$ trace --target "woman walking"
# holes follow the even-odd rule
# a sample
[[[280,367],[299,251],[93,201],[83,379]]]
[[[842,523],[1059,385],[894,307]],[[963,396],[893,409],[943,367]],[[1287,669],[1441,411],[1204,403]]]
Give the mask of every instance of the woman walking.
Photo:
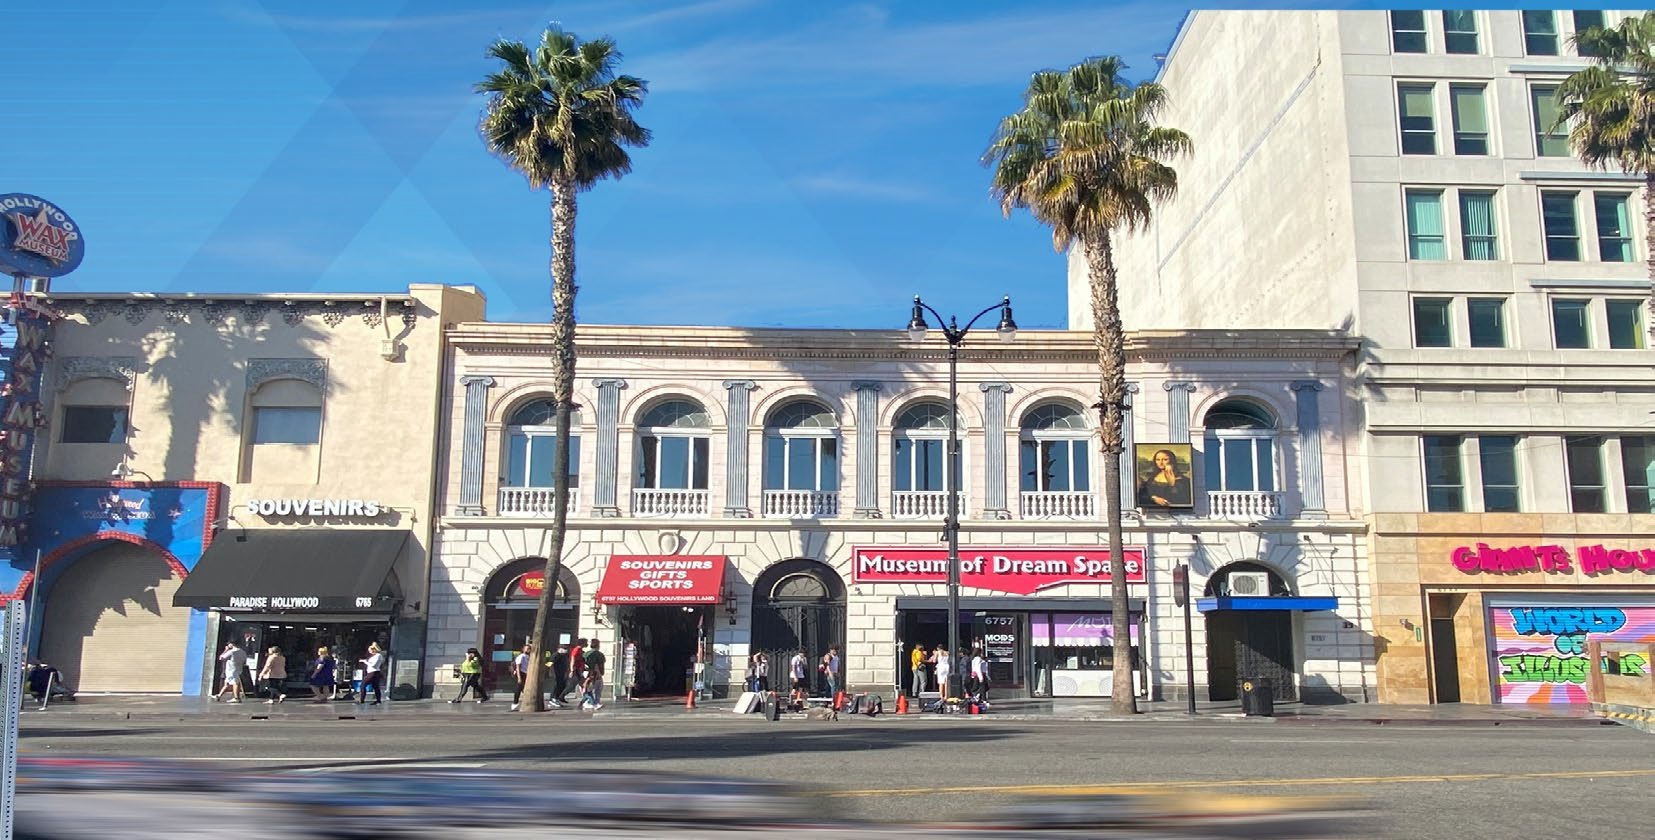
[[[318,647],[316,659],[310,664],[307,681],[312,688],[315,697],[314,702],[324,703],[330,700],[335,690],[335,663],[326,646]]]
[[[480,651],[474,647],[467,650],[466,657],[460,665],[461,683],[457,696],[448,702],[452,704],[460,703],[464,698],[468,690],[473,691],[478,704],[486,702],[489,698],[482,685],[482,668],[483,664]]]
[[[932,654],[931,661],[940,693],[941,701],[946,701],[949,697],[949,682],[951,673],[949,652],[945,646],[939,644]]]
[[[258,679],[265,687],[269,698],[264,703],[273,704],[285,700],[286,695],[283,690],[287,672],[285,658],[279,646],[272,646],[267,649],[266,657],[260,668]]]
[[[371,687],[374,695],[373,705],[379,705],[382,699],[384,675],[385,655],[377,643],[370,643],[367,655],[361,662],[364,673],[361,688],[357,696],[356,703],[362,706]]]

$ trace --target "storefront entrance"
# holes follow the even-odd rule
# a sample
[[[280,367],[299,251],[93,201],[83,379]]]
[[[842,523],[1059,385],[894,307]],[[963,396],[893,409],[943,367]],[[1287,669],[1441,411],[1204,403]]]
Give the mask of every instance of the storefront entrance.
[[[249,696],[263,697],[264,686],[253,683],[270,648],[277,647],[283,655],[287,666],[283,689],[296,700],[313,695],[307,678],[321,648],[327,648],[327,654],[333,661],[337,683],[335,695],[342,698],[350,695],[359,688],[360,661],[368,657],[368,645],[376,642],[382,650],[392,650],[389,617],[344,620],[331,617],[278,616],[250,614],[226,614],[221,618],[215,651],[220,651],[232,640],[248,654],[243,686]],[[215,663],[212,691],[216,694],[223,686],[223,661]]]
[[[963,599],[961,603],[959,635],[964,657],[980,648],[989,665],[990,699],[1012,699],[1033,696],[1103,697],[1111,694],[1114,649],[1111,613],[1101,611],[1102,604],[1093,600],[1063,605],[1064,612],[1020,608],[1010,599]],[[912,666],[912,651],[917,643],[927,658],[948,642],[947,610],[928,607],[939,598],[899,599],[899,607],[914,605],[921,609],[899,609],[897,624],[900,635],[897,669],[903,691],[911,695],[915,682]],[[1143,697],[1145,683],[1139,645],[1142,613],[1131,613],[1134,691]],[[923,663],[921,677],[926,693],[940,690],[934,667]]]
[[[844,652],[846,616],[845,590],[841,578],[830,568],[814,560],[796,559],[778,563],[765,570],[755,583],[753,597],[753,634],[750,653],[763,652],[769,660],[768,679],[772,689],[785,690],[791,683],[787,673],[792,657],[801,649],[806,652],[814,675],[816,664],[832,645]]]
[[[484,678],[488,691],[507,690],[515,684],[511,664],[514,657],[532,637],[539,598],[544,588],[544,558],[530,557],[509,562],[492,575],[484,591],[483,638],[480,647],[487,665]],[[561,566],[542,657],[542,662],[561,645],[568,645],[581,636],[578,581],[566,567]]]
[[[610,677],[622,692],[630,685],[632,698],[684,697],[695,681],[696,665],[709,660],[711,622],[714,608],[707,606],[662,605],[621,607],[619,611],[618,626],[620,638],[624,640],[619,651],[607,651]]]
[[[1295,601],[1283,578],[1266,567],[1251,563],[1237,563],[1220,569],[1209,578],[1200,607],[1205,617],[1209,700],[1232,701],[1239,699],[1242,680],[1268,680],[1275,701],[1290,702],[1298,700],[1293,611],[1267,608],[1277,604],[1290,607]],[[1327,608],[1315,603],[1312,607]]]

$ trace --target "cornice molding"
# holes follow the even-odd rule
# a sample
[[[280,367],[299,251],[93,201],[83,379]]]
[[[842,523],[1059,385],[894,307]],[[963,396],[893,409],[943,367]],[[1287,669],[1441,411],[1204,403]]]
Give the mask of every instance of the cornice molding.
[[[189,295],[167,296],[99,293],[95,294],[54,294],[39,298],[61,317],[81,316],[89,325],[98,325],[112,317],[120,317],[135,327],[153,318],[165,327],[188,323],[217,327],[231,321],[244,326],[262,325],[271,319],[288,327],[297,327],[314,317],[330,327],[338,327],[348,320],[356,319],[365,327],[377,329],[382,326],[380,298],[259,295],[231,295],[213,296]],[[411,329],[419,322],[418,309],[414,298],[386,296],[390,314]]]

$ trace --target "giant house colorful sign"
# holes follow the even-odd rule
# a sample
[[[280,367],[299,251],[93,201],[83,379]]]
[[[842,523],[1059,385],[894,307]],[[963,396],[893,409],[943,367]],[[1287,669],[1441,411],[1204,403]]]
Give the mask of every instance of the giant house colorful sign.
[[[1076,583],[1108,583],[1111,579],[1110,552],[1106,549],[1091,547],[1038,546],[1034,547],[992,547],[972,546],[960,549],[960,582],[962,586],[1019,595],[1028,595],[1059,586]],[[855,583],[947,583],[947,551],[942,548],[886,547],[873,546],[852,548],[852,576]],[[1130,547],[1123,550],[1126,579],[1133,584],[1145,581],[1145,556],[1142,547]]]
[[[1573,574],[1576,570],[1589,576],[1622,573],[1655,573],[1655,546],[1628,548],[1611,548],[1600,544],[1577,546],[1574,554],[1561,545],[1551,544],[1493,547],[1483,542],[1472,546],[1460,546],[1453,551],[1450,559],[1456,569],[1467,574],[1520,574],[1534,572],[1553,574]]]

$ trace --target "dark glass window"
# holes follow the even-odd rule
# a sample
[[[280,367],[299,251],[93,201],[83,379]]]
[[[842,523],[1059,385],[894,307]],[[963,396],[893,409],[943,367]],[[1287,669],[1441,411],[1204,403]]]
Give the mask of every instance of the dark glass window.
[[[1527,55],[1550,56],[1558,55],[1558,33],[1555,12],[1547,10],[1527,10],[1520,12],[1525,40],[1525,50]]]
[[[1645,349],[1642,310],[1645,302],[1637,300],[1607,300],[1605,304],[1608,326],[1609,347],[1613,349]]]
[[[128,411],[124,406],[68,406],[64,408],[60,443],[124,443],[127,437]]]
[[[1393,51],[1399,53],[1427,53],[1428,44],[1425,23],[1425,12],[1418,10],[1398,10],[1390,12],[1392,35]]]
[[[1516,452],[1517,437],[1513,436],[1480,436],[1479,441],[1479,459],[1482,475],[1484,510],[1490,512],[1520,512],[1519,485]]]
[[[1626,488],[1628,511],[1632,513],[1655,513],[1655,501],[1651,494],[1651,487],[1655,485],[1655,436],[1630,436],[1621,438],[1621,457]]]
[[[266,406],[253,408],[253,435],[252,440],[254,444],[281,444],[314,445],[319,443],[321,423],[321,409],[317,407],[273,407]]]
[[[1492,348],[1507,347],[1503,310],[1504,298],[1472,298],[1467,301],[1470,333],[1469,338],[1471,347]]]
[[[1573,436],[1565,439],[1565,446],[1570,488],[1572,511],[1578,513],[1605,513],[1605,480],[1602,453],[1603,438],[1599,436]]]
[[[1593,28],[1603,28],[1605,24],[1605,13],[1600,10],[1576,10],[1571,12],[1577,37],[1583,31]],[[1578,55],[1584,57],[1596,57],[1596,53],[1587,46],[1577,43],[1576,50]]]
[[[1426,509],[1431,512],[1460,512],[1464,510],[1462,465],[1460,458],[1461,436],[1423,436],[1423,445],[1426,488]]]
[[[1436,155],[1434,127],[1433,85],[1398,85],[1399,114],[1401,131],[1402,153],[1412,155]]]
[[[1552,261],[1580,261],[1579,235],[1575,207],[1577,193],[1571,192],[1542,192],[1543,225],[1546,239],[1546,257]]]
[[[1590,303],[1586,300],[1564,299],[1554,299],[1552,305],[1555,347],[1559,349],[1586,349],[1590,347],[1588,314]]]
[[[1450,314],[1451,310],[1451,298],[1414,298],[1414,334],[1416,347],[1429,347],[1438,348],[1451,346]]]
[[[1442,14],[1446,51],[1453,54],[1475,54],[1479,52],[1477,24],[1475,10],[1444,10]]]

